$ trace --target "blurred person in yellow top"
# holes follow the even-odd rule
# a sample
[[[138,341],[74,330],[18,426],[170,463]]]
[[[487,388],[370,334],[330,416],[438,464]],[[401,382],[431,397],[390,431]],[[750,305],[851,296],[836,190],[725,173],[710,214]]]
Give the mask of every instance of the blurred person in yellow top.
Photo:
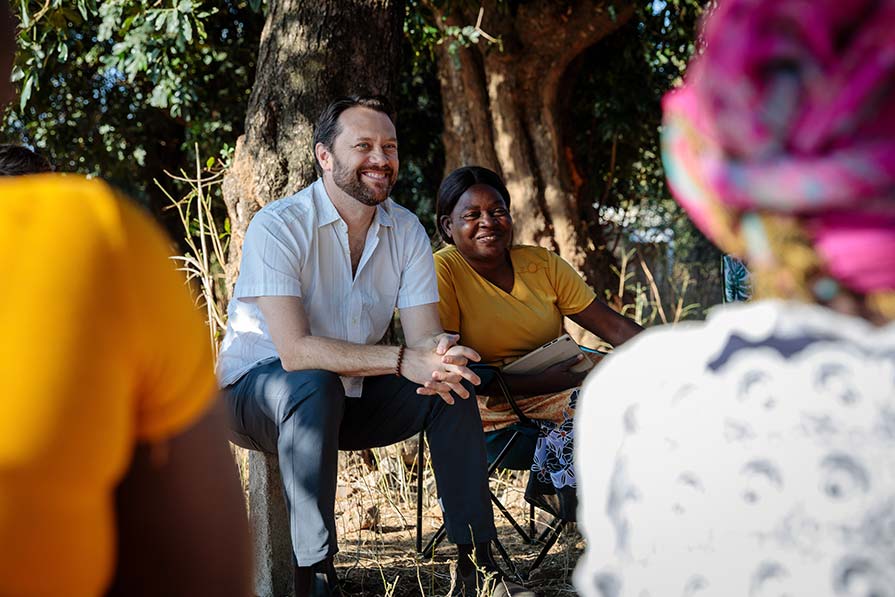
[[[3,280],[0,295],[0,376],[4,383],[0,404],[0,595],[30,596],[151,595],[249,595],[248,536],[240,489],[222,423],[212,406],[216,388],[207,336],[180,274],[169,259],[169,242],[140,209],[118,198],[105,184],[73,175],[0,176],[0,270]],[[8,74],[12,51],[12,24],[7,3],[0,3],[0,69]],[[10,96],[8,76],[0,77],[0,101]],[[16,175],[15,160],[7,160],[0,171]],[[28,156],[28,150],[7,152],[1,158]]]

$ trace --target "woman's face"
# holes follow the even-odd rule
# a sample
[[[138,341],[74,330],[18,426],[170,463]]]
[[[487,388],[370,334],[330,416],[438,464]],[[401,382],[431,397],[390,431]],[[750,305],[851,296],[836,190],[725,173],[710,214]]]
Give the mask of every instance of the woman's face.
[[[442,224],[463,256],[475,260],[488,260],[503,259],[512,241],[512,221],[506,204],[498,191],[488,185],[478,184],[472,186],[460,197],[450,215],[442,217]]]

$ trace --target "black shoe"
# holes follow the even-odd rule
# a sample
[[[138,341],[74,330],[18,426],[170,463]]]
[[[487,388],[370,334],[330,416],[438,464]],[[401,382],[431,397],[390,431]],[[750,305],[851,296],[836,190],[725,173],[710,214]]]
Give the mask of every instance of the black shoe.
[[[578,504],[576,488],[567,486],[557,489],[557,494],[559,502],[559,516],[561,520],[568,522],[577,522],[577,508]]]
[[[457,572],[456,577],[455,589],[452,595],[456,597],[538,597],[537,593],[523,586],[508,579],[495,567],[488,566],[483,572],[475,568],[468,574],[464,575]]]
[[[555,488],[552,484],[546,484],[536,479],[536,475],[530,474],[524,495],[524,499],[531,504],[566,522],[577,522],[577,500],[576,489],[572,487]]]
[[[534,473],[530,473],[524,494],[525,501],[540,509],[545,511],[555,517],[560,515],[560,503],[556,493],[555,487],[551,484],[547,484],[539,481]]]
[[[296,567],[294,572],[295,592],[296,597],[338,597],[342,595],[332,556],[309,567]]]

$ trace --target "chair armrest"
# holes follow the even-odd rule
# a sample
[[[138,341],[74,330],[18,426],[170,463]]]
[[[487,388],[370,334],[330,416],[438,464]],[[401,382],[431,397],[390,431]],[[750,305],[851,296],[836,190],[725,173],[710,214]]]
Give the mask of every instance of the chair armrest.
[[[587,354],[591,354],[603,357],[608,356],[609,352],[602,351],[594,349],[581,345],[578,345],[581,351]]]
[[[528,417],[524,413],[510,392],[502,373],[498,367],[488,366],[487,369],[491,370],[494,375],[494,379],[503,397],[507,402],[521,424],[526,425],[535,426],[534,422]]]

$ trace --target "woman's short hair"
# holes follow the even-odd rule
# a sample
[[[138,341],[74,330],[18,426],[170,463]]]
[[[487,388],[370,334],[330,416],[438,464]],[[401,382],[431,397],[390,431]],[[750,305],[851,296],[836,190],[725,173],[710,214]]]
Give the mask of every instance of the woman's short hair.
[[[352,95],[336,98],[326,107],[320,115],[315,125],[312,151],[319,142],[329,150],[332,150],[334,141],[341,131],[341,127],[339,123],[339,116],[347,109],[358,106],[368,108],[386,114],[394,124],[397,117],[391,103],[382,95]],[[315,164],[318,174],[322,174],[319,163],[316,159],[315,152]]]
[[[44,157],[29,149],[23,146],[8,144],[0,144],[0,176],[15,176],[51,172],[53,169],[50,163]]]
[[[443,216],[450,216],[460,197],[471,187],[478,184],[490,186],[500,194],[508,209],[510,205],[510,195],[499,175],[490,169],[478,166],[464,166],[453,171],[443,180],[439,188],[436,199],[436,224],[441,237],[447,244],[453,244],[451,237],[444,228],[441,221]]]

